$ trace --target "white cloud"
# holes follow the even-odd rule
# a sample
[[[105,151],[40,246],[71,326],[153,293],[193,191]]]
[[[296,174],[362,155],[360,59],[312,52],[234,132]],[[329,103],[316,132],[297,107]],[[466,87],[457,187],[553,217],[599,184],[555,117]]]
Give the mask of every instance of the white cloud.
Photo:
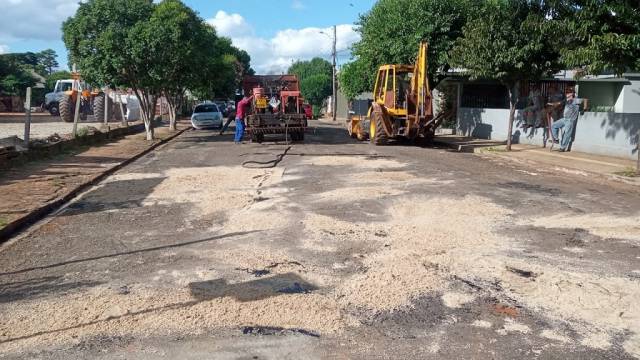
[[[0,54],[4,54],[9,52],[9,47],[6,45],[0,44]]]
[[[61,38],[61,23],[74,14],[78,6],[78,0],[0,0],[0,8],[2,12],[0,24],[0,41],[5,42],[13,42],[28,39],[59,41]]]
[[[305,8],[305,7],[304,3],[300,0],[293,0],[292,3],[291,7],[296,10],[301,10]]]
[[[208,20],[209,23],[215,26],[219,35],[230,37],[236,46],[247,51],[251,56],[252,67],[260,74],[284,73],[295,60],[307,60],[317,56],[330,59],[333,36],[333,28],[324,28],[310,27],[299,29],[286,29],[279,31],[271,38],[263,38],[256,36],[252,27],[240,14],[229,14],[223,11],[219,11],[214,18]],[[354,26],[349,24],[337,25],[337,41],[336,48],[338,52],[348,50],[354,42],[359,41],[359,35],[355,30]]]
[[[224,11],[218,11],[214,18],[207,20],[207,22],[216,28],[218,34],[233,38],[251,35],[254,31],[241,15],[237,14],[229,14]]]

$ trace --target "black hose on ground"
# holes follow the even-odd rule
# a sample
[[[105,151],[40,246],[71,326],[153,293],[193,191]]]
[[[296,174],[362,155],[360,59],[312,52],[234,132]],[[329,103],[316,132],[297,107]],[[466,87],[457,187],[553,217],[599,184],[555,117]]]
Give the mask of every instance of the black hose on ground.
[[[263,162],[250,160],[242,163],[243,168],[260,169],[275,168],[283,159],[287,154],[287,153],[291,148],[293,146],[288,146],[282,153],[277,155],[275,159],[268,161]],[[259,166],[247,166],[251,164],[257,165]]]

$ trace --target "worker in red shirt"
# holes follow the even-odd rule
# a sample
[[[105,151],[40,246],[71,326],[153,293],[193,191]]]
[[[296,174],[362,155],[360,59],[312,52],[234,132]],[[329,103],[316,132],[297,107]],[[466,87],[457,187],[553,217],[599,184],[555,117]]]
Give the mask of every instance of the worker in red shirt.
[[[241,143],[244,133],[244,120],[249,110],[248,108],[254,96],[252,94],[249,96],[245,96],[242,100],[238,102],[236,112],[236,120],[235,118],[236,126],[234,142],[237,144]]]

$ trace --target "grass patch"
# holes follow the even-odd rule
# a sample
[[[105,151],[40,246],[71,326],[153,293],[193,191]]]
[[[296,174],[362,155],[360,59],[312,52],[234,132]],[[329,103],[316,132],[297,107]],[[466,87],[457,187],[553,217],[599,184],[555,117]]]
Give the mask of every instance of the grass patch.
[[[637,170],[631,167],[628,167],[621,171],[614,173],[617,175],[627,177],[640,177],[640,175]]]
[[[0,216],[0,229],[5,227],[9,223],[8,219],[4,218],[6,217]]]
[[[89,131],[88,127],[79,127],[81,128],[77,129],[77,134],[76,132],[77,137],[84,137],[88,136],[89,132]]]

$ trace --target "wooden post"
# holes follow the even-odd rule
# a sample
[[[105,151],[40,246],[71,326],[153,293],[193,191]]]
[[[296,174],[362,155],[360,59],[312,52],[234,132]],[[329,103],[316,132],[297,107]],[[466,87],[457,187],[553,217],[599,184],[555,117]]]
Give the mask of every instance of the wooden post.
[[[76,103],[74,117],[73,129],[72,132],[73,138],[76,138],[77,134],[77,128],[80,112],[80,107],[82,92],[79,88],[77,88],[76,93]]]
[[[121,116],[122,126],[126,127],[128,124],[124,110],[122,102],[122,94],[118,94],[118,92],[116,92],[118,98],[117,103],[118,103]]]
[[[637,165],[636,172],[636,173],[639,177],[640,175],[640,128],[638,129],[637,140],[636,139],[637,143],[636,149],[637,153],[637,162],[636,167]]]
[[[108,126],[108,122],[109,118],[108,116],[109,110],[109,90],[107,89],[104,93],[105,100],[104,103],[104,125],[107,126]]]
[[[32,91],[31,87],[28,87],[26,91],[25,114],[25,118],[24,139],[24,143],[27,148],[29,147],[30,137],[31,112],[31,97]]]

